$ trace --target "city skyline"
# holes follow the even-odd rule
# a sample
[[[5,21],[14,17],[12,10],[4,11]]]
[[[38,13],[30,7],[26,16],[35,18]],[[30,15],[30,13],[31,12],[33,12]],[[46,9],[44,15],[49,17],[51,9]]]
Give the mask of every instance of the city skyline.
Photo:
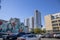
[[[42,20],[42,24],[44,27],[44,16],[49,14],[53,14],[59,12],[60,12],[60,0],[2,0],[1,5],[0,15],[0,19],[7,20],[9,20],[11,17],[16,18],[22,19],[21,20],[22,23],[26,17],[27,18],[28,17],[29,19],[29,17],[34,15],[34,10],[36,10],[36,9],[40,11],[41,12]]]

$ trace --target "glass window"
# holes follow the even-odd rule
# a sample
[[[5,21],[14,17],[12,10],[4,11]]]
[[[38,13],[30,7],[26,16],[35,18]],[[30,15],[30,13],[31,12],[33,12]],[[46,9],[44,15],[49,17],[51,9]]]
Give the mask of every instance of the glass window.
[[[55,19],[54,16],[51,16],[51,20]]]
[[[36,35],[28,35],[28,37],[36,37]]]

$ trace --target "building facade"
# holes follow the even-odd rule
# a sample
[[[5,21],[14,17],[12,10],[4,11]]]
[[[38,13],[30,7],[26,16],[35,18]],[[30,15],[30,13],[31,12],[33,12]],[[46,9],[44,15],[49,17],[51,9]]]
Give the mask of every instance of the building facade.
[[[30,22],[29,18],[27,18],[24,20],[24,24],[27,30],[27,32],[29,32]]]
[[[26,18],[24,21],[25,26],[29,26],[28,27],[30,26],[29,19],[30,18]]]
[[[55,13],[57,14],[46,15],[45,18],[45,22],[46,32],[51,32],[52,33],[56,32],[60,32],[60,13]]]
[[[29,30],[30,32],[33,28],[34,30],[34,17],[30,17],[30,25]]]
[[[1,20],[0,18],[0,32],[5,32],[7,28],[7,22],[9,21]]]
[[[34,28],[41,28],[41,13],[37,10],[35,10],[34,17]]]
[[[9,23],[8,28],[13,30],[11,31],[13,32],[18,32],[19,28],[21,27],[20,20],[17,18],[12,18],[10,19],[8,25]]]
[[[1,0],[0,1],[0,10],[1,8]]]

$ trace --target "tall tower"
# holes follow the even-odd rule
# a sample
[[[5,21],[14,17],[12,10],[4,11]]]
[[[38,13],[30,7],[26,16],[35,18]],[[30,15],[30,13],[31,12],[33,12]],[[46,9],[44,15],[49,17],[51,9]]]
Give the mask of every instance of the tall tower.
[[[1,8],[1,0],[0,1],[0,10]]]
[[[29,18],[26,18],[24,21],[25,26],[29,26],[28,27],[30,26],[29,22]]]
[[[29,22],[29,18],[25,18],[27,19],[24,19],[25,29],[26,32],[29,32],[29,28],[30,24]]]
[[[33,28],[34,30],[34,17],[32,17],[34,16],[30,17],[30,25],[29,30],[30,32]]]
[[[34,17],[34,28],[41,28],[41,13],[37,10],[35,10]]]

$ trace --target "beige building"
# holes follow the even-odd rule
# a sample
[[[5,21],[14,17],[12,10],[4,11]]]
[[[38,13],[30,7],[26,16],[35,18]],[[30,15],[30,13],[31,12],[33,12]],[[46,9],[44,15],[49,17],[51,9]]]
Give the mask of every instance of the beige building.
[[[46,32],[52,32],[50,33],[56,32],[60,32],[60,13],[55,13],[57,14],[46,15],[45,18],[45,22]]]

